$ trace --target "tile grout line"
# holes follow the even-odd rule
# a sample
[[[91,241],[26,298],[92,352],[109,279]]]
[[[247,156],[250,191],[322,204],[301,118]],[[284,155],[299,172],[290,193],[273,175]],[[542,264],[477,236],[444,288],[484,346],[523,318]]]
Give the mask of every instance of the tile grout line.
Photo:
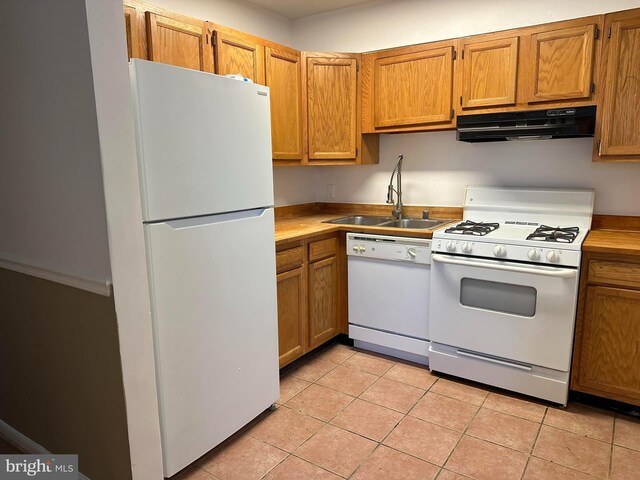
[[[336,364],[333,368],[314,381],[310,382],[305,388],[296,394],[297,395],[308,388],[311,384],[315,384],[343,394],[352,397],[351,401],[341,409],[331,419],[327,420],[317,419],[324,423],[323,428],[327,425],[331,425],[344,430],[372,442],[376,443],[374,449],[362,460],[351,474],[349,474],[349,478],[363,465],[380,446],[386,447],[435,466],[441,470],[436,474],[436,478],[440,476],[450,458],[464,436],[468,436],[472,438],[479,438],[467,434],[468,429],[480,411],[485,405],[491,392],[488,391],[482,402],[472,417],[466,425],[461,435],[442,466],[439,466],[423,459],[384,444],[386,440],[399,424],[408,417],[415,418],[460,434],[460,432],[429,421],[410,415],[411,410],[418,404],[440,379],[442,377],[438,377],[427,389],[423,389],[412,384],[399,380],[387,377],[386,374],[397,365],[405,365],[402,363],[396,363],[380,374],[374,373],[352,366],[345,365],[345,363],[356,354],[354,353],[339,363],[326,360]],[[367,403],[389,409],[390,410],[402,414],[400,419],[380,441],[374,440],[351,430],[334,425],[331,422],[350,405],[355,401],[356,398]],[[395,381],[424,391],[413,405],[406,413],[360,398],[363,394],[377,382],[381,377],[391,381]],[[372,383],[356,396],[335,389],[328,386],[316,383],[321,379],[335,369],[337,366],[341,366],[373,375],[377,377]],[[531,457],[540,458],[532,454],[538,442],[540,434],[550,407],[543,405],[545,409],[543,416],[540,422],[534,422],[539,424],[534,442],[528,453],[487,440],[480,438],[479,439],[498,446],[526,455],[527,459],[526,463],[520,478],[523,478],[527,470]],[[615,430],[615,420],[618,416],[614,416],[614,432],[610,443],[611,447],[609,459],[609,476],[611,469]],[[485,407],[489,410],[504,414],[513,417],[531,421],[530,419],[488,407]],[[472,404],[472,403],[449,395],[437,392],[431,392],[437,395]],[[559,464],[566,468],[581,473],[585,473],[565,465]],[[307,441],[314,437],[318,432],[317,432],[299,446],[304,445]],[[556,427],[560,430],[576,434],[570,430],[566,430],[562,428]],[[283,461],[291,455],[301,458],[291,452]],[[585,436],[590,439],[601,441],[601,440]],[[296,377],[308,382],[310,381],[300,377]],[[312,418],[317,418],[310,415],[308,415]],[[464,382],[459,384],[466,385]],[[288,409],[294,410],[287,406]],[[317,467],[325,469],[316,465]]]
[[[527,460],[525,464],[525,468],[524,468],[520,478],[522,480],[526,474],[530,461],[533,456],[533,452],[538,441],[538,439],[548,411],[548,407],[545,407],[545,410],[541,420],[537,431],[536,436],[530,450],[529,454],[527,454]]]
[[[530,456],[531,457],[539,459],[558,465],[559,465],[572,471],[577,472],[590,477],[594,479],[598,479],[603,480],[603,477],[600,477],[587,472],[582,471],[570,466],[557,462],[541,457],[536,456],[532,453],[538,441],[537,437]],[[589,437],[585,435],[580,435],[574,432],[550,425],[544,423],[545,418],[546,420],[547,413],[551,407],[547,407],[545,414],[541,423],[540,433],[539,431],[538,438],[541,431],[543,425],[551,429],[555,429],[563,432],[567,432],[585,438],[592,440],[598,441],[602,443],[607,443],[600,440]]]
[[[323,429],[328,425],[330,425],[335,428],[339,428],[348,432],[359,436],[366,439],[366,440],[373,441],[377,444],[366,458],[356,466],[356,468],[345,478],[350,478],[358,469],[371,455],[378,447],[380,444],[368,438],[351,431],[347,429],[343,429],[337,426],[330,423],[333,420],[358,398],[365,391],[378,380],[382,376],[376,375],[378,378],[375,380],[358,395],[355,397],[340,391],[334,389],[328,386],[322,385],[317,383],[317,381],[324,377],[327,374],[325,374],[312,383],[316,385],[321,386],[340,393],[351,396],[352,400],[327,421],[326,421],[324,426],[320,430],[314,434],[296,449],[296,451],[306,443],[309,441]],[[344,365],[347,360],[355,355],[355,353],[346,358],[335,367],[330,371],[332,371],[339,366],[345,366],[345,368],[350,368]],[[343,476],[319,466],[314,463],[311,463],[314,465],[340,477]]]
[[[433,385],[440,379],[438,377],[420,396],[408,412],[398,412],[402,414],[402,416],[398,421],[380,441],[376,441],[377,445],[363,461],[359,463],[355,470],[350,474],[348,478],[351,478],[358,470],[373,454],[376,450],[382,446],[427,463],[435,466],[441,470],[441,467],[425,460],[405,452],[403,452],[387,445],[384,442],[400,423],[407,417],[410,410],[423,398]],[[361,395],[381,378],[398,363],[397,363],[391,367],[358,396],[357,398],[363,401],[367,402],[365,399],[360,399],[360,395]],[[400,383],[424,390],[421,388],[404,382],[397,381]],[[389,408],[391,410],[397,412],[397,410]],[[391,379],[387,378],[387,380],[396,381]],[[372,402],[368,402],[372,404],[377,405]],[[439,476],[440,472],[435,476]]]
[[[611,438],[611,445],[609,458],[609,462],[607,474],[607,478],[610,478],[612,473],[613,461],[614,447],[615,439],[615,435],[618,417],[618,413],[615,413],[614,416],[612,433]]]
[[[467,423],[462,432],[460,437],[450,452],[442,466],[444,468],[459,445],[461,441],[464,437],[469,427],[478,414],[485,403],[489,395],[488,391],[482,402],[478,407],[478,408],[474,414],[471,418]],[[457,474],[458,472],[453,471]],[[432,393],[437,393],[436,391]]]
[[[434,386],[439,381],[441,377],[437,377],[435,381],[425,390],[423,392],[418,399],[409,410],[408,412],[401,412],[392,408],[383,406],[359,397],[370,388],[381,378],[386,378],[387,380],[394,381],[423,390],[421,387],[416,387],[415,385],[398,380],[389,378],[384,375],[396,365],[392,365],[388,370],[381,374],[370,374],[379,377],[362,392],[358,396],[354,397],[353,396],[327,386],[311,382],[318,385],[346,395],[352,396],[353,398],[350,402],[328,421],[320,420],[327,424],[330,424],[338,428],[343,428],[329,423],[334,419],[352,403],[356,399],[379,406],[384,408],[388,408],[393,411],[402,414],[402,418],[397,423],[381,441],[376,441],[358,433],[345,428],[343,430],[350,432],[370,441],[374,441],[378,444],[367,458],[360,463],[354,472],[364,463],[375,450],[381,445],[420,460],[434,465],[442,470],[457,447],[463,437],[467,436],[481,440],[492,444],[527,456],[527,462],[520,478],[523,478],[529,463],[531,457],[533,457],[533,451],[536,445],[543,425],[550,407],[542,405],[545,409],[543,416],[540,422],[533,422],[539,424],[538,430],[533,444],[528,453],[488,440],[471,435],[467,435],[467,431],[469,427],[482,408],[484,408],[489,396],[492,392],[488,391],[481,404],[479,405],[477,410],[467,424],[462,432],[457,431],[439,424],[410,415],[411,410],[419,403]],[[438,426],[459,434],[461,433],[461,437],[456,444],[441,467],[423,459],[384,444],[384,442],[393,431],[406,417],[414,418],[423,421],[432,425]],[[513,417],[530,421],[533,420],[516,415],[498,410],[489,407],[485,407],[489,410],[504,414]],[[473,403],[445,394],[436,392],[431,392],[431,393],[473,405]],[[562,464],[558,464],[569,469],[581,473],[585,473]],[[557,427],[552,427],[563,431],[576,434],[574,432]],[[611,456],[610,454],[609,463],[609,470],[611,467]],[[343,363],[352,357],[352,355],[343,361]],[[586,436],[589,438],[606,443],[594,438]],[[355,367],[344,367],[359,370]],[[461,385],[468,385],[465,383],[459,383]],[[613,450],[613,438],[611,444]],[[474,389],[479,387],[470,386]],[[542,457],[534,457],[538,459]],[[453,383],[458,383],[452,380]],[[438,476],[441,475],[439,471]],[[319,380],[324,377],[320,377]]]

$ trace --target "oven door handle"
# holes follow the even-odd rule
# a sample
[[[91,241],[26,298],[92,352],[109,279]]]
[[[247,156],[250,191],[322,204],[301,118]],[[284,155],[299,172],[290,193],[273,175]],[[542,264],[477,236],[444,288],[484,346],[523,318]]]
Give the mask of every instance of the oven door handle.
[[[489,362],[509,367],[523,370],[527,371],[531,371],[532,367],[530,366],[514,363],[480,355],[471,353],[461,350],[457,350],[458,355],[475,359]]]
[[[567,269],[544,270],[533,268],[529,268],[518,266],[510,266],[494,263],[488,263],[465,260],[454,259],[441,255],[433,254],[431,258],[433,262],[464,266],[486,268],[505,271],[538,275],[560,278],[574,278],[577,274],[577,270]]]

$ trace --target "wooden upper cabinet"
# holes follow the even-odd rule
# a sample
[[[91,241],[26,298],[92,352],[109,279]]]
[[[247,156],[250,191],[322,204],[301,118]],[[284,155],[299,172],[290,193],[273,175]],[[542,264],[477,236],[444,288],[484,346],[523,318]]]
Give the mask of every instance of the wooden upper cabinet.
[[[401,126],[409,126],[452,121],[453,46],[437,47],[402,54],[402,48],[396,54],[381,56],[375,59],[373,67],[374,87],[374,124],[375,128]]]
[[[242,38],[241,34],[233,35],[217,30],[213,32],[215,48],[215,72],[220,75],[235,74],[239,74],[250,79],[255,83],[261,84],[265,85],[265,73],[264,46],[247,38]]]
[[[507,105],[514,105],[516,101],[516,92],[518,65],[519,36],[500,39],[484,41],[469,40],[462,43],[461,47],[462,77],[461,105],[462,109],[477,107],[487,107]]]
[[[146,14],[148,53],[149,60],[207,72],[213,72],[213,59],[204,21],[196,20],[188,20],[184,17],[162,15],[147,11]]]
[[[271,110],[271,125],[273,160],[295,161],[292,163],[299,163],[303,157],[302,128],[301,101],[301,53],[290,49],[277,49],[266,46],[266,85],[270,88]]]
[[[309,160],[333,160],[356,159],[357,138],[358,134],[357,117],[357,59],[346,57],[332,57],[310,56],[306,58],[307,129],[309,149],[308,154]]]
[[[531,36],[528,58],[530,65],[530,76],[527,80],[531,86],[531,92],[528,99],[529,103],[551,101],[585,99],[591,96],[594,61],[594,53],[596,24],[590,24],[539,32]]]
[[[144,23],[145,22],[144,15],[134,7],[126,5],[124,7],[124,12],[125,28],[128,58],[138,58],[145,59],[147,58],[146,49],[146,39]]]
[[[625,161],[640,161],[640,9],[608,15],[605,20],[605,31],[609,32],[605,40],[602,58],[604,75],[601,81],[605,86],[604,97],[598,110],[601,128],[600,149],[599,153],[601,157],[619,156],[610,160]]]

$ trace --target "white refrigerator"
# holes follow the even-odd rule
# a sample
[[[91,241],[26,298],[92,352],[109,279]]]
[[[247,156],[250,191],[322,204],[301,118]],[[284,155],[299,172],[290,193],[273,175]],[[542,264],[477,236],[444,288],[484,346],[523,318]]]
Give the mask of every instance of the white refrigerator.
[[[279,399],[276,286],[269,94],[268,88],[206,73],[140,60],[131,60],[130,71],[136,125],[143,217],[150,285],[164,468],[165,477],[171,476],[233,434]]]

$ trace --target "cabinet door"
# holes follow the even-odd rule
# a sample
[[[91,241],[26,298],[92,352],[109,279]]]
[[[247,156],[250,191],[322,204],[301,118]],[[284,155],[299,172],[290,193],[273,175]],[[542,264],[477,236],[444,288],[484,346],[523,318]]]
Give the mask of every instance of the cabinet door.
[[[596,26],[592,24],[543,32],[532,35],[527,61],[530,67],[530,75],[528,79],[531,85],[530,102],[579,99],[589,98],[591,94],[592,78],[594,57],[595,33]]]
[[[635,10],[635,16],[629,16],[609,23],[610,31],[610,38],[605,39],[603,56],[606,68],[605,94],[600,108],[602,117],[602,135],[600,149],[600,156],[613,155],[640,155],[640,10]]]
[[[306,66],[307,90],[307,122],[309,149],[309,159],[356,159],[357,115],[357,62],[355,58],[307,57]]]
[[[128,59],[137,58],[146,59],[146,53],[144,25],[144,18],[141,12],[139,12],[133,7],[125,5],[124,8],[124,14]]]
[[[383,127],[449,122],[452,116],[453,47],[444,47],[412,53],[397,55],[376,59],[374,63],[374,126],[378,128]]]
[[[589,286],[587,290],[585,309],[582,325],[582,338],[577,387],[586,387],[585,391],[640,405],[640,356],[638,352],[640,345],[640,292],[625,289]]]
[[[301,109],[301,75],[300,52],[280,50],[266,47],[266,85],[270,88],[271,110],[271,126],[273,159],[280,160],[302,160],[303,153],[302,140]]]
[[[221,75],[234,74],[239,74],[250,79],[255,83],[261,84],[265,85],[264,64],[264,47],[252,41],[218,31],[214,31],[216,73]]]
[[[279,348],[279,366],[282,367],[303,355],[306,345],[306,284],[304,267],[297,268],[277,275],[278,330]]]
[[[309,346],[312,348],[326,341],[338,333],[338,293],[337,289],[338,273],[337,258],[335,256],[309,264]]]
[[[519,37],[512,37],[497,40],[463,43],[462,60],[463,67],[461,104],[462,108],[487,107],[516,104],[516,90]]]
[[[148,51],[150,60],[182,67],[209,72],[213,72],[212,52],[208,44],[208,37],[204,22],[195,20],[191,22],[160,15],[150,12],[146,12]]]

